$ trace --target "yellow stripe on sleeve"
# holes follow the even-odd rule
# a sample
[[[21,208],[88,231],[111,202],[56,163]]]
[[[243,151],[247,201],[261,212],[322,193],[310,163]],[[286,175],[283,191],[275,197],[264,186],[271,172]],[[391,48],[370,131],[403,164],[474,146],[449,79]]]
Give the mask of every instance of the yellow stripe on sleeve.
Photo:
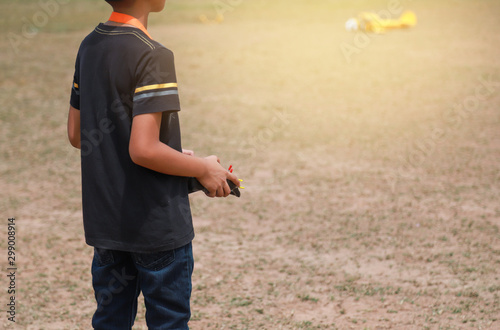
[[[168,88],[177,87],[177,83],[165,83],[163,84],[159,84],[149,85],[138,88],[135,89],[135,93],[139,93],[139,92],[151,90],[158,89]]]
[[[74,82],[74,86],[75,88],[79,88],[79,85],[78,84]]]

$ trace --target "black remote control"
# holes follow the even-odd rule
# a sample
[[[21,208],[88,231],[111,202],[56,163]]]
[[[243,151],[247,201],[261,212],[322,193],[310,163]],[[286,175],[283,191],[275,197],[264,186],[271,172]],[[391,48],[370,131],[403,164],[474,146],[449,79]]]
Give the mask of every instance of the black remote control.
[[[188,180],[188,192],[191,193],[196,192],[201,190],[205,192],[206,193],[208,193],[208,191],[196,178],[192,177],[191,176]],[[233,182],[228,179],[227,182],[231,190],[230,194],[236,196],[236,197],[240,197],[240,192],[238,188]]]

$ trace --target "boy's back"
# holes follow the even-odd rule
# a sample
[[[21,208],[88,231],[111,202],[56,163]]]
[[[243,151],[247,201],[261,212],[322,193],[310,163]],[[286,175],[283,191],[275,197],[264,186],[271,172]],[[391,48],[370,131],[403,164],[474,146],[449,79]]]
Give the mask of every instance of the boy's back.
[[[82,43],[77,57],[71,105],[80,111],[81,133],[83,211],[86,240],[88,244],[103,248],[137,252],[151,252],[177,248],[190,242],[194,235],[189,206],[186,178],[159,173],[133,163],[130,157],[128,145],[133,117],[140,114],[162,112],[160,140],[177,151],[182,151],[178,115],[180,107],[172,52],[148,37],[141,31],[132,27],[100,24]]]

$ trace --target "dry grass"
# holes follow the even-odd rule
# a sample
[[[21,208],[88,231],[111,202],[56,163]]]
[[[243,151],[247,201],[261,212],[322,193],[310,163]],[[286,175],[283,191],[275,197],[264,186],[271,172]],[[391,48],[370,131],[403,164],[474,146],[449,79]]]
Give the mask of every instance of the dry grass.
[[[387,9],[388,1],[279,1],[272,3],[246,0],[226,13],[223,25],[203,25],[195,19],[201,12],[215,18],[215,11],[203,1],[169,1],[166,14],[156,18],[150,32],[175,52],[181,95],[184,146],[195,150],[199,155],[218,154],[226,165],[233,164],[247,187],[241,199],[209,200],[201,194],[192,196],[196,231],[192,329],[295,329],[300,328],[419,329],[500,328],[500,231],[500,171],[500,115],[500,38],[497,27],[500,5],[495,1],[401,1],[402,7],[414,10],[420,21],[415,29],[365,37],[343,31],[343,22],[362,10]],[[65,127],[73,63],[79,43],[95,21],[81,30],[68,27],[71,2],[14,55],[6,38],[0,39],[1,96],[0,208],[4,220],[15,215],[18,225],[18,326],[29,329],[88,329],[94,305],[90,283],[91,248],[84,244],[80,206],[79,156],[66,142]],[[6,253],[6,226],[1,226],[0,249]],[[358,48],[348,59],[340,48],[347,44]],[[135,328],[146,329],[142,313]],[[30,14],[37,10],[33,3],[26,9]],[[0,324],[10,326],[3,315]],[[5,291],[0,297],[6,303]]]

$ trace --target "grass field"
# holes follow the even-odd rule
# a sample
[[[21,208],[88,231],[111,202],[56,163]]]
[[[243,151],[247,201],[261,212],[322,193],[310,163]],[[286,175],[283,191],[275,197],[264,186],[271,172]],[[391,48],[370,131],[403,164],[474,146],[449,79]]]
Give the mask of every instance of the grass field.
[[[220,24],[201,24],[199,14],[212,20],[218,14],[213,1],[189,0],[168,1],[164,13],[151,16],[150,34],[175,52],[182,108],[181,117],[184,148],[194,149],[199,156],[217,154],[225,166],[233,165],[246,186],[242,198],[208,199],[201,193],[191,196],[196,234],[191,329],[500,329],[500,36],[498,29],[500,2],[491,0],[406,0],[222,1],[225,20]],[[111,12],[102,1],[59,1],[48,11],[37,1],[1,1],[0,156],[0,257],[3,273],[7,274],[7,218],[16,217],[16,325],[9,321],[5,312],[0,313],[0,326],[21,329],[89,329],[94,305],[90,274],[91,248],[84,243],[81,211],[79,153],[70,147],[66,137],[66,118],[75,57],[81,39]],[[345,32],[344,21],[364,10],[382,11],[413,10],[419,19],[416,28],[377,35]],[[7,276],[2,276],[0,302],[3,311],[9,300]],[[135,329],[146,329],[141,303]]]

